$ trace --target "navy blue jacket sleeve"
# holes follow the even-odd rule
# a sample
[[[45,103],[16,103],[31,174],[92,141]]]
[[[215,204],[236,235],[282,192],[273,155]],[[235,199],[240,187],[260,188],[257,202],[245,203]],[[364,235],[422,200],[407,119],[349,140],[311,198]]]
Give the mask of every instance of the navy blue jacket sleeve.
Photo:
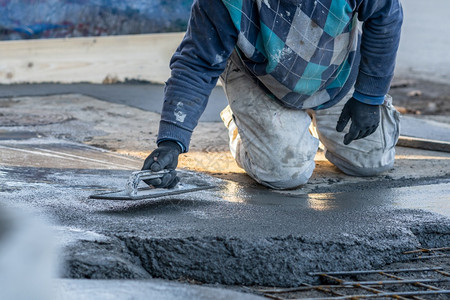
[[[187,31],[183,40],[170,61],[171,77],[166,83],[164,100],[157,143],[164,140],[175,140],[184,146],[183,150],[187,153],[192,133],[197,124],[199,119],[205,108],[211,92],[215,86],[219,77],[224,70],[228,59],[237,43],[237,31],[234,27],[230,16],[221,0],[196,0],[193,4]]]
[[[359,2],[358,15],[359,20],[363,22],[363,30],[361,44],[361,59],[358,76],[355,85],[355,90],[357,93],[371,97],[384,97],[388,92],[393,75],[395,66],[395,61],[400,39],[401,27],[403,19],[402,7],[399,0],[363,0]]]

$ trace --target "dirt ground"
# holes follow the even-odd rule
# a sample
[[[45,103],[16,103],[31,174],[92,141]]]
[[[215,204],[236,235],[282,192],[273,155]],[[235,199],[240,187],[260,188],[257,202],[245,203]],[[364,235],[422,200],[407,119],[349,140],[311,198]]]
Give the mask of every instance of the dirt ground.
[[[391,89],[389,93],[393,98],[394,104],[402,114],[409,114],[419,116],[443,116],[437,118],[437,120],[450,122],[450,85],[420,80],[398,79],[397,78],[393,80]]]

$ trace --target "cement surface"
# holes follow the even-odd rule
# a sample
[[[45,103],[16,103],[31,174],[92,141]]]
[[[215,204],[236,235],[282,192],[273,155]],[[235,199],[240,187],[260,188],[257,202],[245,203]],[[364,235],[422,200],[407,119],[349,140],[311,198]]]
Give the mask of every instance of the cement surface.
[[[187,183],[198,180],[217,185],[219,189],[197,192],[152,200],[128,201],[88,200],[89,194],[122,188],[130,172],[123,169],[132,168],[138,163],[93,148],[55,140],[35,142],[31,140],[15,146],[23,156],[16,155],[16,166],[9,165],[1,168],[3,202],[18,207],[33,207],[56,226],[56,235],[63,248],[62,256],[64,263],[61,276],[72,278],[111,279],[142,279],[155,277],[169,279],[188,278],[207,283],[292,286],[310,280],[306,273],[312,271],[373,268],[403,259],[402,252],[422,247],[442,247],[447,245],[450,237],[449,203],[450,185],[448,179],[435,180],[434,184],[409,187],[380,189],[378,184],[365,185],[366,190],[352,190],[348,192],[300,195],[276,193],[256,185],[224,181],[196,173],[182,172],[182,181]],[[33,155],[41,155],[40,151],[75,160],[69,164],[58,157],[40,161],[37,168]],[[98,161],[111,161],[100,169],[94,167]],[[2,161],[11,161],[3,150]],[[2,145],[4,150],[12,151],[10,145]],[[34,162],[27,165],[25,157]],[[81,150],[84,155],[77,159]]]
[[[339,172],[319,152],[316,158],[317,167],[311,181],[301,189],[282,193],[270,191],[254,183],[229,160],[226,131],[220,123],[201,123],[193,138],[192,152],[179,158],[183,183],[198,180],[216,185],[217,189],[151,200],[133,201],[115,201],[89,200],[89,195],[123,188],[131,170],[139,169],[144,158],[152,149],[159,118],[157,114],[80,95],[59,95],[61,96],[0,99],[0,105],[10,113],[36,113],[36,103],[40,105],[40,118],[45,118],[45,114],[70,114],[72,118],[62,123],[34,126],[1,127],[0,137],[0,195],[2,203],[21,208],[32,208],[54,225],[56,238],[62,248],[61,257],[63,265],[59,276],[70,278],[113,279],[190,279],[202,282],[235,285],[258,285],[293,286],[315,280],[306,274],[310,271],[375,268],[404,259],[403,251],[424,247],[447,246],[450,239],[449,202],[450,154],[399,148],[395,169],[380,176],[365,178],[349,177]]]
[[[187,170],[182,180],[203,180],[219,185],[218,189],[160,199],[128,202],[88,200],[90,194],[122,188],[130,171],[139,169],[143,160],[154,147],[159,117],[157,113],[161,104],[161,87],[139,88],[137,92],[122,86],[97,87],[78,85],[75,91],[56,85],[39,88],[32,86],[1,86],[0,94],[7,97],[0,100],[1,112],[28,113],[40,112],[70,114],[73,118],[65,123],[34,126],[0,127],[0,195],[3,203],[22,209],[34,209],[42,217],[52,222],[61,252],[62,267],[59,276],[71,278],[110,279],[149,279],[157,277],[168,279],[196,280],[201,282],[246,285],[296,286],[301,282],[313,282],[306,272],[377,268],[406,258],[401,252],[422,247],[449,246],[450,234],[449,202],[450,154],[397,147],[395,169],[380,176],[367,178],[346,177],[327,161],[320,151],[316,157],[316,169],[309,183],[301,189],[282,193],[268,191],[255,184],[236,166],[227,149],[227,132],[220,123],[200,123],[193,137],[190,154],[180,156],[180,167]],[[448,38],[444,14],[448,2],[440,0],[432,5],[415,0],[403,3],[407,16],[396,70],[398,75],[429,79],[448,83]],[[67,287],[66,291],[91,290],[97,296],[105,295],[104,287],[94,288],[96,282],[81,282],[76,287],[72,281],[60,281],[57,285]],[[226,103],[222,97],[211,110],[211,120],[217,120],[217,113]],[[34,97],[15,97],[69,93],[74,92],[91,96],[73,95]],[[212,176],[194,174],[187,171],[199,171]],[[173,291],[167,290],[162,295],[171,296]],[[131,286],[137,287],[140,283],[132,281]],[[107,282],[107,294],[112,288]]]

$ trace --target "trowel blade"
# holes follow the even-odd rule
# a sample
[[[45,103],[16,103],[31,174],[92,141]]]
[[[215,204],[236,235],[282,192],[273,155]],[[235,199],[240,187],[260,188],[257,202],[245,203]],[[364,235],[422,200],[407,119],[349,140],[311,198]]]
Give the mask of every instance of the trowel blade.
[[[125,190],[120,190],[122,191],[104,193],[92,195],[90,197],[91,199],[112,200],[140,200],[156,198],[180,194],[209,189],[216,187],[210,185],[200,186],[189,184],[178,184],[175,188],[171,189],[155,188],[139,188],[136,195],[132,196]]]

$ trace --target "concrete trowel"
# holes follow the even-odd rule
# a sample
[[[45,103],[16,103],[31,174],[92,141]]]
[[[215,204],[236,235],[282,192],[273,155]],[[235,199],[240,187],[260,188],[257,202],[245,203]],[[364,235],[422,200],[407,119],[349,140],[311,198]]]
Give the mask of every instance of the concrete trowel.
[[[154,188],[145,184],[141,184],[142,180],[147,180],[161,178],[170,171],[168,170],[164,170],[157,172],[153,172],[149,170],[144,170],[140,171],[136,171],[131,174],[126,184],[125,189],[120,191],[97,194],[89,196],[92,199],[115,200],[139,200],[162,197],[167,196],[180,194],[214,188],[215,186],[204,184],[198,184],[178,183],[177,186],[171,189],[161,188]]]

